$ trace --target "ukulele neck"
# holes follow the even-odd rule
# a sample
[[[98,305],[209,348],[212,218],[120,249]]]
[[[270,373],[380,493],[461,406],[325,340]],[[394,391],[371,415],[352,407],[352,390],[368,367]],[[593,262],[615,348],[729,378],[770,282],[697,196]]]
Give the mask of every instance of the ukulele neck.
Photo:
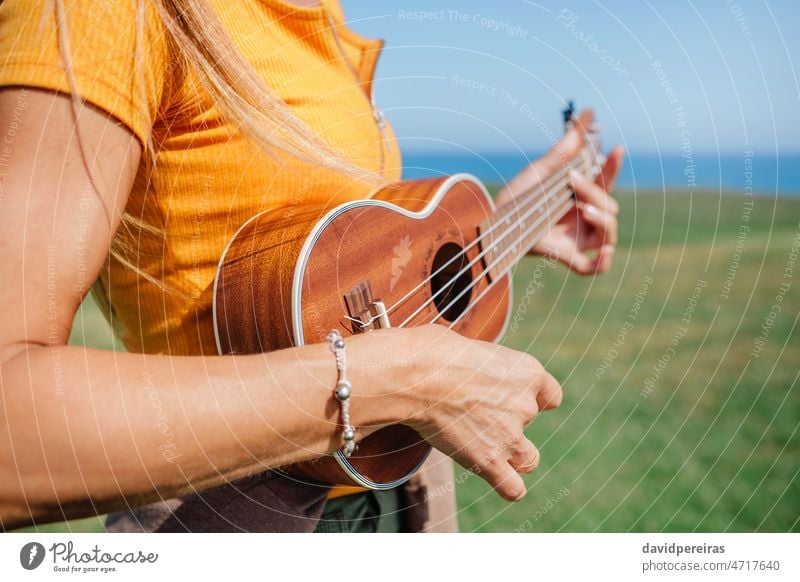
[[[599,171],[600,161],[592,148],[584,147],[580,154],[567,165],[542,181],[535,187],[498,207],[494,215],[480,225],[480,235],[484,237],[482,247],[486,253],[485,260],[490,280],[494,280],[508,273],[522,257],[526,255],[576,204],[575,196],[569,184],[569,170],[576,170],[582,175],[593,180]]]

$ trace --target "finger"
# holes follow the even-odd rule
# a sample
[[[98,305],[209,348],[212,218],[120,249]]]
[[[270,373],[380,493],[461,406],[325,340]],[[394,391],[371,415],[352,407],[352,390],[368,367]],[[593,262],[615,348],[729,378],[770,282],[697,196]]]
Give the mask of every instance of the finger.
[[[512,456],[508,462],[514,470],[520,473],[525,474],[533,472],[538,467],[540,460],[540,453],[533,443],[529,439],[522,437],[519,442],[512,452]]]
[[[479,473],[495,490],[500,496],[509,501],[517,501],[523,498],[528,491],[523,480],[519,473],[504,459],[497,458]]]
[[[591,204],[602,210],[616,214],[619,212],[619,205],[617,201],[609,195],[598,185],[592,182],[576,171],[572,170],[570,173],[570,183],[575,194],[579,202],[583,202]]]
[[[594,275],[603,273],[609,270],[611,266],[615,249],[615,245],[602,245],[593,259],[583,253],[576,253],[576,255],[568,265],[573,271],[581,275],[586,276]]]
[[[540,411],[549,410],[557,407],[561,404],[563,397],[563,392],[560,384],[552,375],[543,370],[544,377],[540,384],[540,388],[536,397],[538,407]]]
[[[564,244],[549,244],[542,241],[536,250],[541,254],[552,258],[562,263],[570,269],[580,274],[587,274],[591,271],[593,259],[578,250],[574,243]]]
[[[544,177],[549,176],[566,165],[579,154],[585,143],[586,129],[592,125],[594,117],[593,110],[585,109],[575,119],[573,124],[564,134],[560,141],[540,158],[532,164],[538,175]]]
[[[581,212],[580,217],[595,229],[596,235],[602,244],[616,245],[618,241],[618,222],[616,216],[611,213],[603,210],[590,203],[579,203],[579,208]]]
[[[594,274],[598,274],[603,273],[609,270],[611,266],[615,250],[615,246],[611,245],[603,245],[599,250],[596,256],[592,261],[592,265],[591,269]]]
[[[607,192],[611,192],[622,167],[624,158],[624,148],[617,146],[610,151],[601,172],[595,182]]]

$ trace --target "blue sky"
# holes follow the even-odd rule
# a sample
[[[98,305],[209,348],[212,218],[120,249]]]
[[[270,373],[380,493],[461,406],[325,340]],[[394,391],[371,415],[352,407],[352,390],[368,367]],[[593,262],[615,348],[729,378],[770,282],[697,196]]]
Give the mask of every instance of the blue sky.
[[[472,149],[480,151],[542,151],[561,129],[560,112],[564,98],[574,99],[579,106],[593,106],[605,128],[604,144],[624,143],[631,151],[677,153],[688,142],[695,153],[738,153],[751,148],[760,153],[800,153],[800,72],[793,67],[800,62],[800,40],[795,33],[800,20],[800,2],[789,0],[767,3],[760,1],[624,1],[544,3],[517,0],[428,2],[421,0],[386,2],[341,0],[351,27],[365,36],[385,38],[387,44],[377,69],[376,94],[407,151]]]

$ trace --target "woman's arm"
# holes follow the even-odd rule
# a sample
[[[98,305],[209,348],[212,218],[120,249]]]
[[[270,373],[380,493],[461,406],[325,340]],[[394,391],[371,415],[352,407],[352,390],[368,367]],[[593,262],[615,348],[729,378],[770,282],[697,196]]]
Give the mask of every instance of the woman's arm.
[[[123,506],[122,495],[135,504],[217,484],[264,468],[318,455],[334,448],[336,436],[334,410],[328,401],[335,379],[332,356],[320,345],[303,350],[302,359],[295,349],[264,357],[218,358],[183,358],[115,353],[65,346],[76,310],[103,263],[134,178],[142,147],[128,130],[94,108],[83,107],[76,125],[69,97],[33,90],[0,91],[0,129],[5,163],[0,220],[2,272],[0,291],[0,357],[2,389],[0,444],[0,516],[6,528],[34,518],[52,521]],[[367,404],[353,403],[362,423],[377,421]],[[74,128],[79,127],[83,153]]]
[[[128,196],[142,149],[129,130],[98,110],[84,106],[76,120],[67,96],[33,90],[9,89],[0,91],[0,146],[3,161],[0,196],[0,321],[0,485],[0,524],[4,530],[35,521],[53,521],[107,512],[222,484],[237,477],[330,453],[338,446],[338,410],[331,396],[336,373],[332,354],[321,344],[258,355],[215,357],[181,357],[108,352],[66,345],[75,311],[102,266]],[[354,389],[352,415],[361,437],[382,426],[402,420],[421,431],[435,446],[484,477],[507,499],[519,499],[526,491],[518,473],[534,469],[539,454],[521,432],[538,411],[558,405],[561,389],[531,356],[489,344],[464,339],[438,325],[410,330],[386,330],[348,340],[348,353]],[[84,147],[78,147],[77,126]]]

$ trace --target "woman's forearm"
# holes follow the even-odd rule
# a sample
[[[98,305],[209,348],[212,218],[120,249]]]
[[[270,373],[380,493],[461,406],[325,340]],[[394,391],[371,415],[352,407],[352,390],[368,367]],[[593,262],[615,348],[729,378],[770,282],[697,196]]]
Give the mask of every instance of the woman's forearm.
[[[339,446],[338,409],[331,395],[336,378],[333,354],[322,344],[260,355],[220,357],[177,357],[108,352],[77,347],[30,347],[2,364],[3,415],[0,419],[0,468],[4,476],[0,488],[0,520],[5,530],[29,522],[79,517],[174,496],[216,485],[253,473],[330,453]],[[384,423],[405,417],[402,398],[370,398],[383,389],[393,391],[395,387],[385,385],[387,375],[373,372],[394,365],[388,361],[380,366],[358,365],[358,353],[351,375],[354,386],[352,413],[361,438]]]

